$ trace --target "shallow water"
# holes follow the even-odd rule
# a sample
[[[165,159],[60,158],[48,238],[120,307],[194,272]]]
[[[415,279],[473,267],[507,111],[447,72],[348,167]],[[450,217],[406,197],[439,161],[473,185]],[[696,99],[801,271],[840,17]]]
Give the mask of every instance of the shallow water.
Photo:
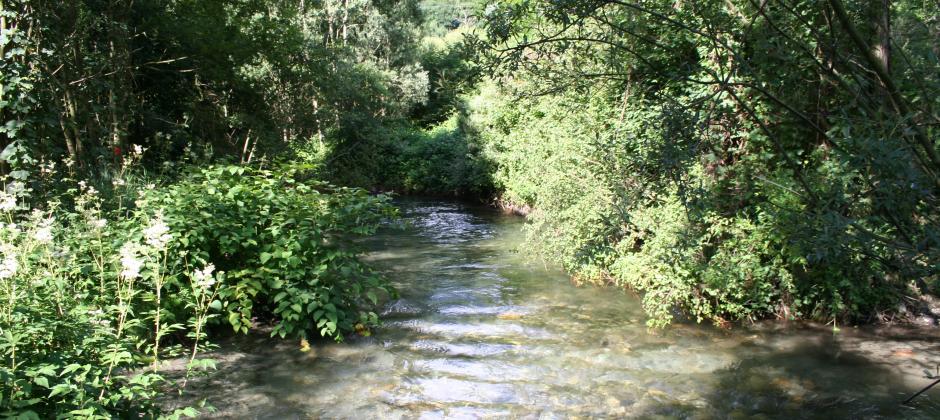
[[[558,418],[576,417],[809,418],[940,418],[940,389],[930,391],[907,407],[898,403],[928,382],[922,369],[934,370],[940,359],[940,338],[932,331],[843,329],[838,335],[826,328],[769,324],[725,331],[694,324],[679,324],[662,331],[648,331],[637,298],[616,289],[574,288],[563,273],[522,253],[522,220],[484,208],[444,202],[411,200],[400,202],[408,228],[385,230],[367,242],[370,260],[392,280],[402,296],[385,307],[383,327],[367,338],[356,338],[344,344],[315,343],[312,352],[299,352],[297,343],[252,336],[229,343],[213,356],[220,361],[220,370],[211,377],[191,383],[181,404],[205,396],[218,410],[213,416],[247,418]]]

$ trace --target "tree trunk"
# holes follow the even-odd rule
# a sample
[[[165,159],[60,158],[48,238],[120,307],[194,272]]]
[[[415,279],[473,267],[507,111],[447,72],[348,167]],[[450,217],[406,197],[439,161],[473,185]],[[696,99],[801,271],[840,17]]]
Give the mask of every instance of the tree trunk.
[[[77,114],[77,105],[70,90],[67,87],[62,97],[64,110],[60,120],[60,125],[62,128],[67,150],[71,159],[75,164],[80,166],[82,161],[82,141],[80,133],[78,129]]]
[[[6,39],[8,30],[5,6],[3,0],[0,0],[0,38]],[[10,142],[8,135],[4,132],[0,132],[0,152],[6,149]],[[6,107],[0,106],[0,125],[6,124],[7,118]],[[4,175],[9,171],[8,166],[5,161],[0,161],[0,175]],[[6,61],[5,55],[6,51],[5,43],[0,43],[0,60]],[[0,103],[4,102],[4,85],[0,83]]]
[[[891,76],[891,47],[890,18],[891,0],[881,0],[877,5],[877,9],[874,15],[874,25],[876,29],[877,39],[874,45],[873,51],[875,55],[879,60],[887,75]]]
[[[343,3],[342,31],[342,36],[343,46],[347,46],[348,22],[348,17],[349,13],[348,6],[348,0],[344,0]]]
[[[817,81],[818,86],[817,93],[815,122],[822,132],[817,131],[816,134],[817,139],[816,143],[825,147],[828,155],[829,146],[830,146],[828,137],[824,133],[828,132],[829,128],[829,107],[831,100],[833,89],[833,84],[829,79],[827,73],[833,73],[835,65],[834,57],[835,45],[825,39],[820,35],[816,40],[816,47],[815,52],[820,62],[827,70],[818,72]],[[821,3],[822,17],[826,27],[830,30],[830,36],[834,27],[832,13],[827,3]]]
[[[333,13],[329,7],[325,7],[326,9],[327,23],[326,40],[326,44],[328,47],[332,45],[334,37],[334,22],[333,24],[334,18]]]
[[[131,83],[129,42],[130,36],[128,28],[129,22],[129,2],[125,0],[112,0],[109,5],[112,21],[110,25],[109,42],[110,49],[109,54],[111,71],[110,80],[110,88],[108,94],[108,104],[110,120],[109,135],[109,147],[116,152],[126,151],[126,139],[130,118],[129,99],[132,89]],[[117,153],[115,153],[115,161],[119,163]]]
[[[314,116],[314,121],[318,140],[318,144],[321,149],[323,148],[323,136],[321,116],[318,101],[315,96],[312,101],[313,112]]]
[[[835,15],[843,28],[848,34],[850,39],[859,51],[864,61],[874,72],[887,93],[891,106],[902,121],[911,114],[904,98],[880,60],[874,55],[872,50],[862,37],[848,15],[841,0],[828,0]],[[919,153],[925,155],[923,168],[927,174],[933,178],[935,186],[940,187],[940,156],[937,152],[934,144],[924,131],[923,127],[915,124],[906,124],[913,133],[915,144],[920,148]]]

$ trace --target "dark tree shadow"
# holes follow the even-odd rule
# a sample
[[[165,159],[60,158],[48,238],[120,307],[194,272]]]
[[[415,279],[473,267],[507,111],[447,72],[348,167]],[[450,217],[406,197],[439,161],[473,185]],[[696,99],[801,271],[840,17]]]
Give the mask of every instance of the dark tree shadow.
[[[782,346],[773,332],[766,335],[769,342],[744,342],[735,351],[743,356],[729,368],[706,374],[712,377],[702,379],[715,383],[702,400],[683,402],[670,398],[645,398],[636,405],[635,416],[642,418],[664,416],[670,418],[890,418],[932,419],[940,418],[940,389],[928,391],[908,405],[901,405],[905,399],[931,382],[922,369],[935,370],[931,362],[940,360],[940,344],[912,331],[897,330],[839,335],[818,331],[787,338],[793,341]]]

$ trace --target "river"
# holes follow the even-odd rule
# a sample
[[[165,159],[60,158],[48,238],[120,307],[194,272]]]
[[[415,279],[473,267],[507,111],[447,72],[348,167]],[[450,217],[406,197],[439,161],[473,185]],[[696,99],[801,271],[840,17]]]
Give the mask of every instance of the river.
[[[573,286],[563,272],[538,260],[523,249],[522,219],[485,208],[450,202],[405,200],[400,202],[406,226],[400,229],[386,228],[363,244],[371,251],[366,258],[392,280],[401,297],[385,306],[382,326],[369,337],[356,337],[343,344],[316,342],[310,352],[300,352],[296,341],[274,340],[257,334],[228,342],[211,356],[219,360],[219,370],[209,377],[191,382],[179,405],[204,397],[219,410],[209,416],[247,418],[567,418],[571,417],[756,418],[940,418],[940,388],[926,392],[909,407],[899,403],[928,382],[923,369],[935,371],[940,359],[940,337],[934,331],[896,328],[845,328],[834,334],[831,328],[802,324],[765,323],[722,330],[692,323],[679,323],[664,330],[649,331],[637,298],[622,290]]]

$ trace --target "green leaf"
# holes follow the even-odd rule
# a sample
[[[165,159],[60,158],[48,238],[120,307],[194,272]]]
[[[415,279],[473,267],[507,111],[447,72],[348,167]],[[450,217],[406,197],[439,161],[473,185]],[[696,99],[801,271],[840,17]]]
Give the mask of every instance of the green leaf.
[[[68,384],[58,384],[52,388],[52,392],[49,394],[49,398],[56,397],[54,396],[66,394],[70,391],[70,388]]]
[[[18,147],[18,142],[12,142],[6,146],[2,152],[0,152],[0,161],[8,162],[15,153]]]

